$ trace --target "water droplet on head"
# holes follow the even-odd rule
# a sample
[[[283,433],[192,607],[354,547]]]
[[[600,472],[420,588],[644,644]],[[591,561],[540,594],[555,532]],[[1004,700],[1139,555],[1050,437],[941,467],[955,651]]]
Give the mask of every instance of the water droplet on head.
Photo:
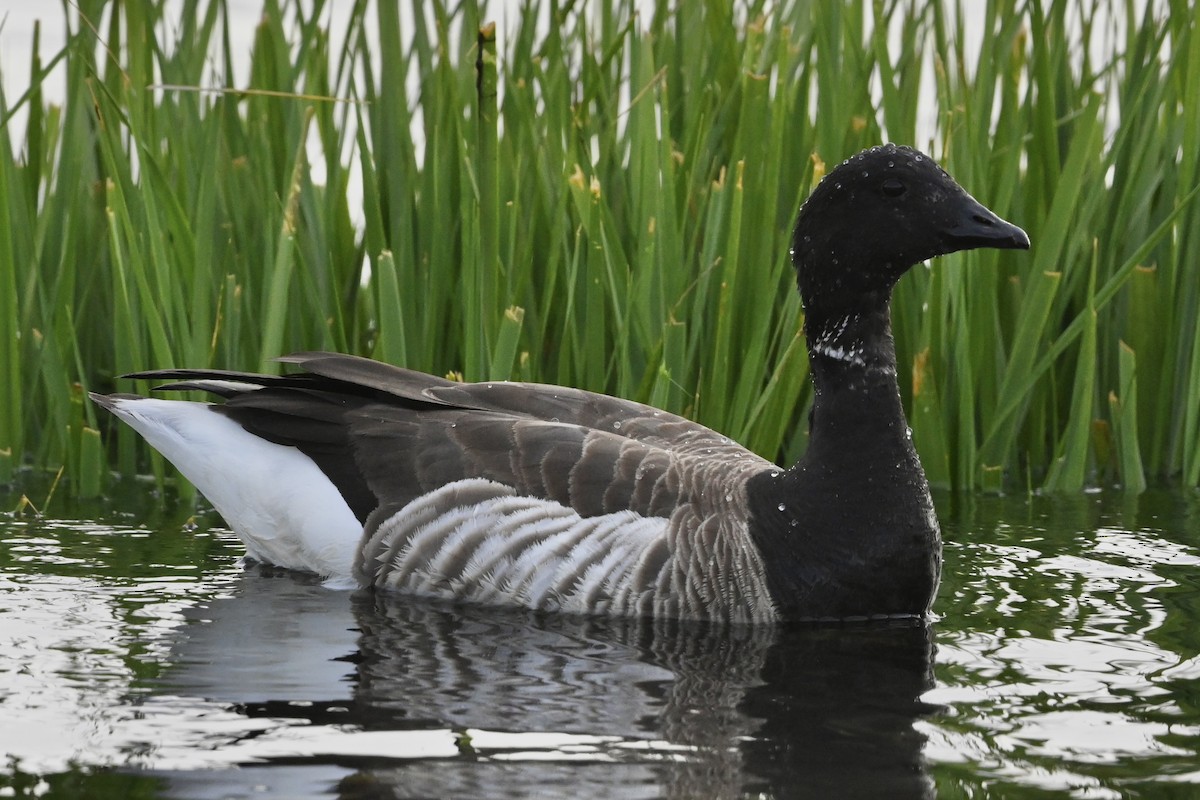
[[[923,160],[923,156],[919,154],[918,154],[914,156],[916,162],[922,162]]]
[[[835,189],[839,190],[842,188],[841,183],[835,183]]]
[[[781,512],[785,512],[786,508],[784,503],[779,503],[777,509]]]
[[[913,434],[911,427],[906,427],[906,429],[905,434],[907,439],[911,439]]]
[[[895,166],[894,161],[889,160],[887,165],[890,169],[891,168]]]
[[[868,171],[864,170],[861,175],[865,178],[870,176],[869,175]]]
[[[619,430],[621,427],[621,421],[617,421],[613,423],[613,428]]]

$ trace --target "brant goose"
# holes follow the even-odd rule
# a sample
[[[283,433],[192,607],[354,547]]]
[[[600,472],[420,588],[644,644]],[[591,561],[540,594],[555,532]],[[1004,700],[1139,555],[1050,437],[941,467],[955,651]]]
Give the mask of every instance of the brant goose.
[[[786,471],[705,426],[639,403],[565,387],[504,382],[459,383],[354,356],[305,352],[280,359],[300,369],[281,376],[199,369],[153,370],[126,377],[174,381],[159,389],[209,391],[224,403],[172,401],[119,394],[91,397],[135,429],[203,493],[260,562],[325,575],[332,585],[380,589],[451,600],[576,613],[753,622],[918,617],[927,614],[939,583],[941,538],[927,483],[902,411],[889,313],[891,288],[910,267],[934,256],[975,248],[1029,248],[1027,235],[977,202],[927,155],[890,143],[862,152],[833,169],[800,209],[792,242],[815,392],[808,451]]]

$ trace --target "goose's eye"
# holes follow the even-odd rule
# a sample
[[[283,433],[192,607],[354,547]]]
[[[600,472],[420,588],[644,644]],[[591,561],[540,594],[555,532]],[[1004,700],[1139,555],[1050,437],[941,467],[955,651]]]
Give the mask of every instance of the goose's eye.
[[[897,197],[901,195],[906,191],[906,185],[898,179],[890,178],[882,182],[882,190],[884,194],[890,197]]]

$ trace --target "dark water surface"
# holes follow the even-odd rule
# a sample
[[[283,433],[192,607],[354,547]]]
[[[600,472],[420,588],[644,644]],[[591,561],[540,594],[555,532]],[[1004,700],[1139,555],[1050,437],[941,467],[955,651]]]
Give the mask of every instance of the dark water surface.
[[[0,756],[0,797],[490,797],[1200,797],[1200,499],[1194,492],[1151,492],[1133,500],[1117,494],[1046,498],[938,497],[946,538],[946,572],[934,624],[766,630],[582,620],[351,596],[302,577],[241,570],[238,544],[213,515],[158,510],[148,493],[132,484],[104,506],[54,507],[56,518],[0,515]],[[0,509],[16,508],[17,496],[0,494]]]

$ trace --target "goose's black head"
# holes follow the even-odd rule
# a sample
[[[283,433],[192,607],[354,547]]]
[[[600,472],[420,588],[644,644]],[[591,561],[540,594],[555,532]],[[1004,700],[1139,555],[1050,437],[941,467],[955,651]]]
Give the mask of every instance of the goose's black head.
[[[809,313],[818,308],[837,314],[855,307],[873,296],[886,300],[894,283],[913,265],[935,256],[982,247],[1028,249],[1030,240],[1022,229],[1005,221],[974,199],[928,156],[908,147],[889,144],[868,149],[846,160],[826,176],[803,205],[794,230],[791,253],[802,298]]]

